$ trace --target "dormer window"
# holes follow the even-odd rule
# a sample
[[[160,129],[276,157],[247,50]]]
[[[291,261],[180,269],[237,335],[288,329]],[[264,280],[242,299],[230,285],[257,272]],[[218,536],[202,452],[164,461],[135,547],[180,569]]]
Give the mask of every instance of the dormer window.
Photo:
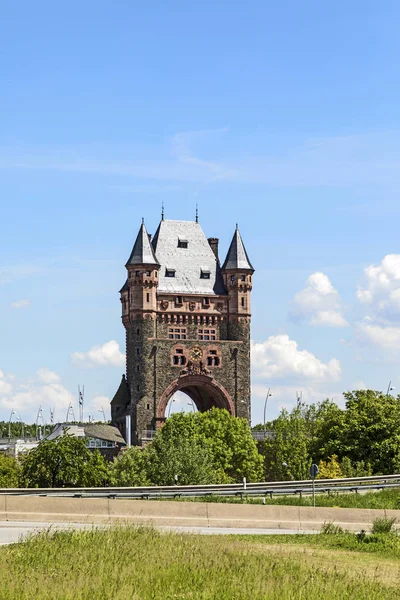
[[[178,239],[178,246],[179,248],[183,248],[187,249],[188,247],[188,240],[184,239]]]
[[[204,297],[206,298],[203,298],[203,306],[208,306],[206,307],[210,306],[210,299],[208,297]]]
[[[183,304],[183,297],[181,296],[176,296],[175,299],[175,305],[178,306],[182,306]]]
[[[210,279],[211,275],[211,274],[210,270],[206,268],[202,268],[201,271],[200,278],[203,279]]]
[[[175,269],[167,268],[166,267],[166,271],[165,276],[170,278],[174,278],[176,273]]]

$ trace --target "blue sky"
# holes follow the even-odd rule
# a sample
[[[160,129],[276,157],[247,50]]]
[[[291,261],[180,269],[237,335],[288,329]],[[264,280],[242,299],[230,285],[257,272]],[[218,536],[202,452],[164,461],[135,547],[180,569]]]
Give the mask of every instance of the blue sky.
[[[155,232],[163,200],[168,219],[193,219],[197,202],[205,234],[220,237],[221,252],[226,251],[237,220],[256,271],[253,295],[254,384],[253,395],[253,422],[260,421],[266,388],[272,387],[269,416],[294,403],[297,390],[307,402],[330,396],[341,402],[341,391],[362,386],[385,389],[390,379],[397,388],[400,341],[400,262],[398,237],[400,170],[399,125],[399,6],[397,2],[339,1],[330,6],[319,2],[250,2],[135,2],[3,3],[0,19],[0,204],[0,418],[8,418],[13,407],[25,420],[34,420],[38,407],[56,406],[56,418],[64,418],[69,402],[76,400],[78,384],[85,384],[88,411],[94,414],[109,402],[120,380],[124,337],[118,292],[124,280],[124,266],[143,216],[149,231]]]

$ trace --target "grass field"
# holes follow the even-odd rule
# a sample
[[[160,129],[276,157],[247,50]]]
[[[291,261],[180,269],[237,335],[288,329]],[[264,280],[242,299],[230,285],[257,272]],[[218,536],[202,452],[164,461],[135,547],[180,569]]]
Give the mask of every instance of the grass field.
[[[348,492],[348,493],[316,494],[315,499],[316,506],[325,507],[360,508],[395,509],[400,509],[400,489],[386,489],[381,491],[361,493]],[[191,498],[177,497],[176,500],[185,501],[207,502],[230,503],[244,503],[259,504],[263,503],[263,499],[259,497],[253,497],[244,495],[242,497],[215,496],[211,495],[197,498]],[[270,498],[268,495],[265,499],[265,504],[270,505],[281,505],[312,506],[312,496],[287,495],[289,496],[277,496]]]
[[[151,528],[119,528],[113,529],[55,533],[47,532],[16,545],[0,548],[0,598],[6,600],[44,599],[133,600],[205,599],[210,600],[274,599],[278,600],[365,599],[377,600],[399,598],[399,547],[394,548],[397,535],[375,536],[379,541],[368,544],[359,541],[351,534],[303,536],[201,536],[185,534],[159,533]]]

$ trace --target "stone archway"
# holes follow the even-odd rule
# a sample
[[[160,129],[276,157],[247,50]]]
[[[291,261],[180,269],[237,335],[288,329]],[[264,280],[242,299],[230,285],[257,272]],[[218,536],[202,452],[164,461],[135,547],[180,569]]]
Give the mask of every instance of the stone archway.
[[[175,379],[166,389],[159,400],[157,408],[157,421],[162,423],[165,419],[165,413],[168,402],[173,395],[178,391],[185,393],[193,400],[197,408],[200,412],[204,412],[214,407],[226,409],[231,415],[235,416],[235,410],[233,401],[225,388],[220,384],[214,380],[212,376],[200,374],[188,374]]]

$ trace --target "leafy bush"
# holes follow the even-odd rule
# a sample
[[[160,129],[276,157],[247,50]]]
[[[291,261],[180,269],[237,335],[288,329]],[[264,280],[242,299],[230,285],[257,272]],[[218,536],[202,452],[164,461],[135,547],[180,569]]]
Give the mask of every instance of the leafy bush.
[[[344,532],[343,528],[339,527],[341,526],[336,525],[332,522],[324,522],[320,532],[322,534],[332,535],[336,535],[343,534]]]
[[[319,472],[317,478],[320,479],[330,479],[339,478],[343,476],[342,474],[341,467],[338,461],[338,456],[334,453],[327,461],[321,460],[319,463]]]
[[[108,481],[108,468],[104,459],[97,450],[93,452],[87,448],[84,440],[70,435],[66,435],[52,440],[45,440],[36,448],[32,450],[22,457],[21,464],[20,482],[22,487],[99,487],[105,485]]]
[[[374,520],[372,526],[372,530],[371,530],[373,534],[384,534],[392,532],[395,524],[397,520],[396,517],[379,517]]]
[[[2,454],[0,454],[0,488],[14,488],[18,487],[19,478],[20,472],[20,466],[17,460],[13,456]]]

